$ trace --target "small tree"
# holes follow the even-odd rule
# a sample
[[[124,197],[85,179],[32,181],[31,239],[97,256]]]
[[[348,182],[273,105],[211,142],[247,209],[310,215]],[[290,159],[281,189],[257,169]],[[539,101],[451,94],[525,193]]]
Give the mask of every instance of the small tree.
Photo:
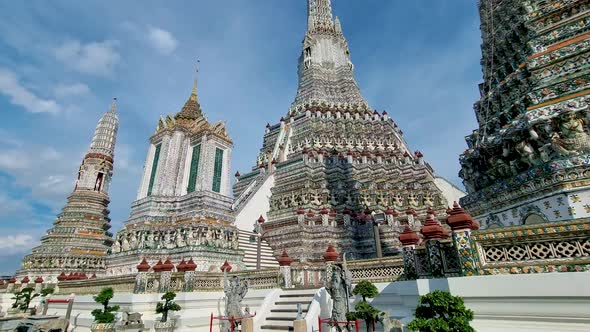
[[[166,322],[168,318],[168,312],[171,311],[177,311],[181,310],[181,306],[174,302],[172,301],[175,299],[176,295],[173,291],[168,291],[160,298],[165,301],[164,303],[160,302],[157,303],[156,309],[156,313],[160,314],[161,313],[162,315],[161,322]]]
[[[376,286],[371,283],[371,282],[366,280],[362,280],[357,284],[353,290],[353,294],[356,295],[360,295],[363,299],[364,302],[368,298],[373,298],[377,296],[378,294],[378,290]]]
[[[92,317],[93,316],[96,323],[101,323],[106,324],[114,322],[115,318],[114,312],[116,312],[119,308],[119,306],[109,306],[109,301],[114,297],[114,293],[113,288],[109,287],[101,290],[98,295],[94,297],[95,302],[100,304],[104,307],[101,309],[96,309],[91,312]]]
[[[416,309],[414,320],[408,324],[408,328],[413,331],[430,332],[472,332],[476,331],[468,324],[473,318],[473,311],[465,307],[463,299],[452,295],[448,292],[440,291],[437,290],[420,297],[419,304]]]
[[[12,306],[12,308],[17,308],[22,311],[26,311],[29,309],[30,303],[33,299],[39,296],[43,296],[44,297],[48,295],[53,293],[54,289],[50,288],[43,289],[40,294],[38,293],[34,293],[35,289],[31,287],[26,287],[15,293],[13,298],[15,301]]]
[[[381,311],[375,308],[367,302],[367,298],[375,298],[378,294],[378,289],[369,281],[364,280],[359,282],[353,290],[353,295],[359,295],[363,298],[360,302],[355,305],[355,312],[347,313],[346,318],[350,321],[360,319],[365,321],[366,325],[367,331],[370,331],[370,327],[374,326],[377,317]]]

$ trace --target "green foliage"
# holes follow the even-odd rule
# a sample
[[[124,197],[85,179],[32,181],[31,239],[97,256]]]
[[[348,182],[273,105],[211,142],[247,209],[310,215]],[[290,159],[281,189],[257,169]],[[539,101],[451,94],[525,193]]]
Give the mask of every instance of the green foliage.
[[[366,303],[366,298],[373,298],[377,296],[378,294],[378,289],[371,282],[366,280],[361,280],[355,287],[353,291],[354,296],[355,295],[360,295]]]
[[[54,288],[50,287],[47,288],[43,289],[42,288],[41,295],[43,297],[45,297],[49,295],[54,293]]]
[[[112,313],[118,311],[120,306],[109,306],[109,301],[114,297],[114,292],[112,288],[108,287],[101,290],[94,298],[95,302],[100,304],[104,307],[101,309],[96,309],[91,312],[91,314],[94,318],[95,322],[105,324],[114,322],[116,316]]]
[[[181,306],[174,302],[172,301],[175,299],[176,295],[173,291],[168,291],[160,298],[165,301],[164,303],[160,302],[157,303],[156,309],[156,313],[161,313],[162,317],[161,322],[166,322],[168,318],[168,312],[171,311],[177,311],[181,310]]]
[[[353,321],[357,320],[357,317],[356,312],[348,312],[347,314],[346,312],[346,317],[347,321]]]
[[[370,327],[374,325],[378,315],[382,312],[372,306],[367,302],[363,300],[355,305],[355,313],[356,319],[364,320],[366,322],[367,330],[368,332]]]
[[[463,299],[452,295],[448,292],[440,291],[437,290],[421,297],[415,313],[415,319],[408,324],[408,328],[413,331],[428,332],[476,332],[468,323],[473,319],[473,311],[465,307]]]
[[[30,302],[35,298],[39,296],[41,294],[33,293],[35,289],[31,287],[26,287],[15,293],[13,298],[12,296],[12,299],[16,301],[12,304],[12,308],[17,308],[22,311],[25,311],[29,309]]]

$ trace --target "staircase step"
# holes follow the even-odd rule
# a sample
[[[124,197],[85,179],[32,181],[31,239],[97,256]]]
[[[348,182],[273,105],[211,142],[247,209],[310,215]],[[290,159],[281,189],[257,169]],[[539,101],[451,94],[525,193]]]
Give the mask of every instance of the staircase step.
[[[287,326],[269,325],[263,325],[262,327],[261,325],[261,330],[272,332],[270,331],[294,331],[294,328],[291,326]]]
[[[282,313],[296,313],[299,311],[296,309],[272,309],[269,311],[273,312]],[[308,310],[307,308],[303,308],[303,305],[302,308],[302,312],[307,312]]]

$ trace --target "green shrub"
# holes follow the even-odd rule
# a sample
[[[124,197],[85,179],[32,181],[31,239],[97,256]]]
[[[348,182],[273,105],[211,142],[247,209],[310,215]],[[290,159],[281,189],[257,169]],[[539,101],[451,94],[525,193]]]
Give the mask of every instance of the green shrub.
[[[353,290],[353,295],[360,295],[364,299],[355,305],[355,312],[350,312],[345,315],[348,321],[360,320],[364,320],[366,324],[367,331],[371,331],[370,327],[374,326],[378,316],[381,312],[366,301],[367,298],[375,298],[378,294],[378,290],[370,281],[363,280],[358,283]]]
[[[166,322],[168,317],[168,312],[171,311],[177,311],[181,310],[181,306],[174,302],[173,301],[176,296],[175,292],[169,291],[164,294],[161,299],[166,301],[164,303],[160,302],[157,303],[156,309],[156,313],[162,313],[162,317],[161,322]]]
[[[366,280],[362,280],[357,284],[353,290],[353,294],[356,295],[360,295],[363,299],[364,302],[368,298],[373,298],[377,296],[378,294],[378,289],[371,282]]]
[[[448,292],[440,291],[437,290],[420,297],[419,304],[416,309],[414,320],[408,324],[408,328],[413,331],[428,332],[472,332],[476,331],[468,324],[473,318],[473,311],[465,307],[463,299],[452,295]]]
[[[92,317],[93,316],[96,323],[101,323],[106,324],[114,322],[116,316],[112,313],[118,311],[120,306],[109,306],[109,301],[114,297],[114,293],[113,288],[109,287],[101,290],[98,295],[94,296],[95,301],[104,307],[101,309],[96,309],[91,312]]]

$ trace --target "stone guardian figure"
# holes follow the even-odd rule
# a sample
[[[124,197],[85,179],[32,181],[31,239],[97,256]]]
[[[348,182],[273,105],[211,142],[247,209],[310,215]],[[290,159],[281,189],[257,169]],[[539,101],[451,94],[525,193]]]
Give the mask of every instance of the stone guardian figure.
[[[331,320],[341,322],[347,322],[346,315],[350,310],[349,298],[352,296],[352,276],[346,267],[346,262],[345,258],[343,264],[337,264],[333,267],[331,276],[326,285],[326,289],[332,299],[332,309]],[[347,331],[351,331],[351,325],[334,323],[332,330],[340,332]],[[339,325],[347,325],[343,327]]]
[[[227,277],[227,272],[224,272],[224,282],[225,304],[225,317],[230,318],[243,318],[244,316],[242,309],[241,303],[248,291],[248,285],[247,280],[240,279],[238,276],[233,276],[230,282]],[[221,325],[221,331],[223,332],[230,331],[230,325],[229,321],[223,321]],[[236,330],[241,321],[236,321],[234,324],[234,329]]]

